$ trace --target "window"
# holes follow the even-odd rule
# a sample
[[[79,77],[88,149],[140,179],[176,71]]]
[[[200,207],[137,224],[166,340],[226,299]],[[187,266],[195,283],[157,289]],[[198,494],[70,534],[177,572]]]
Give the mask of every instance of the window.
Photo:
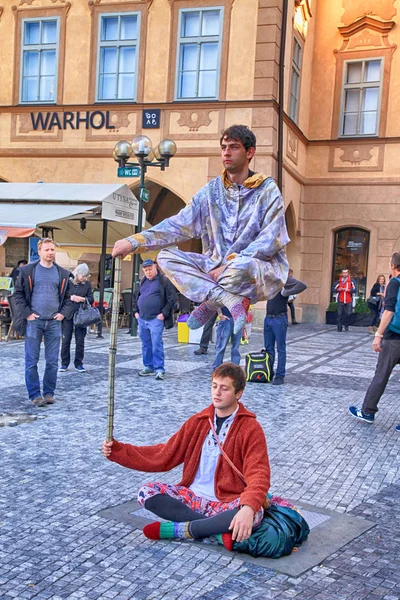
[[[355,61],[347,61],[344,66],[344,80],[342,102],[341,120],[339,136],[378,136],[379,128],[380,104],[383,67],[383,59],[373,59],[375,60]]]
[[[44,18],[39,20],[24,19],[22,23],[22,44],[21,67],[22,78],[21,82],[20,101],[28,103],[57,102],[57,74],[58,56],[59,18]]]
[[[212,8],[210,9],[184,9],[180,10],[179,29],[179,40],[177,54],[177,66],[176,99],[213,99],[218,98],[220,58],[221,52],[222,24],[223,8]]]
[[[291,84],[290,95],[289,112],[289,116],[297,125],[298,117],[299,93],[300,91],[300,77],[302,57],[302,48],[296,38],[294,38],[293,55],[292,61]]]
[[[96,100],[101,101],[134,101],[136,97],[138,52],[139,46],[139,25],[140,19],[139,14],[128,13],[123,15],[101,15],[99,19],[99,41],[97,91]]]
[[[357,290],[357,295],[365,299],[366,297],[366,276],[368,265],[369,237],[369,232],[359,228],[346,228],[335,232],[335,241],[332,270],[332,289],[335,282],[339,279],[342,269],[349,269],[350,275],[356,282]]]

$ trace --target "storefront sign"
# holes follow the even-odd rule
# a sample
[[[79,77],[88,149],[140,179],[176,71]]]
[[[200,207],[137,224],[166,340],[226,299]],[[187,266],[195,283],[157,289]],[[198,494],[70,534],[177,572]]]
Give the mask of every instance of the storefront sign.
[[[363,242],[361,238],[352,238],[354,239],[349,239],[347,242],[347,251],[354,254],[361,254],[363,249]]]
[[[53,128],[65,130],[69,127],[72,129],[80,129],[81,124],[85,129],[115,129],[115,126],[110,123],[110,112],[97,110],[92,112],[91,111],[63,112],[30,113],[33,130],[52,130]]]
[[[31,263],[36,261],[40,259],[38,252],[38,244],[39,238],[35,237],[30,237],[29,240],[29,262]]]
[[[105,219],[125,223],[132,225],[138,225],[138,201],[133,194],[131,196],[121,193],[114,192],[102,202],[102,218]]]
[[[151,109],[149,110],[142,110],[142,128],[160,128],[160,109]]]

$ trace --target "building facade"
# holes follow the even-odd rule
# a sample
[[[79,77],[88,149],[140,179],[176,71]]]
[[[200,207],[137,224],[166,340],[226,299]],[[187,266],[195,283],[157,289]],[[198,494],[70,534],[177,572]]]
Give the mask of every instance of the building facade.
[[[400,143],[397,89],[400,85],[399,32],[400,0],[343,0],[159,0],[31,0],[0,1],[0,179],[7,182],[34,182],[109,183],[118,181],[112,152],[115,142],[145,133],[156,146],[162,138],[173,138],[179,149],[168,170],[149,169],[147,183],[151,199],[145,207],[149,226],[180,210],[198,189],[221,172],[219,141],[221,130],[235,123],[246,123],[257,135],[257,152],[252,168],[281,180],[289,234],[288,258],[296,276],[309,285],[296,304],[303,320],[322,321],[332,296],[332,283],[341,267],[348,266],[359,285],[359,293],[366,298],[379,273],[387,274],[389,256],[400,248],[399,173]],[[15,257],[16,240],[8,239],[0,248],[0,272],[11,270],[10,257]],[[139,181],[125,180],[135,192]]]

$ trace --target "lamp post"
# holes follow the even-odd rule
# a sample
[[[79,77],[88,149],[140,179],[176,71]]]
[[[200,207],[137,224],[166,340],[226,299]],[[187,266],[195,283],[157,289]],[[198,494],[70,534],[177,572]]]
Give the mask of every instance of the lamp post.
[[[116,144],[114,148],[113,155],[114,159],[121,168],[130,167],[139,167],[139,171],[140,181],[140,185],[138,219],[138,224],[136,228],[136,233],[142,232],[143,207],[143,202],[149,200],[149,193],[145,186],[145,177],[148,167],[157,167],[164,171],[169,165],[170,159],[176,154],[177,148],[175,142],[169,139],[163,139],[153,151],[151,140],[146,136],[140,135],[135,137],[131,143],[127,141],[121,141]],[[141,260],[139,254],[135,254],[132,276],[132,299],[130,315],[130,330],[131,336],[137,336],[137,323],[134,317],[132,308],[135,289],[139,284],[139,272]],[[133,153],[138,162],[128,162]]]

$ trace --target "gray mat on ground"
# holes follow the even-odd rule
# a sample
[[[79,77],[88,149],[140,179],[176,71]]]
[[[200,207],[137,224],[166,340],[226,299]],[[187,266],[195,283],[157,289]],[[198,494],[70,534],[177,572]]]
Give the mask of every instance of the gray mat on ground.
[[[253,563],[293,577],[297,577],[319,564],[329,556],[373,527],[375,523],[362,518],[350,516],[303,503],[295,502],[297,506],[308,523],[311,531],[308,540],[293,554],[277,559],[264,558],[260,557],[256,558],[244,553],[235,553],[236,556],[245,562]],[[140,507],[136,501],[131,501],[117,506],[102,510],[98,514],[101,518],[116,520],[132,526],[136,529],[141,529],[150,522],[158,519],[150,512]],[[181,542],[200,544],[211,551],[232,556],[224,547],[209,540],[197,541]],[[169,543],[169,540],[161,540],[157,543]]]

